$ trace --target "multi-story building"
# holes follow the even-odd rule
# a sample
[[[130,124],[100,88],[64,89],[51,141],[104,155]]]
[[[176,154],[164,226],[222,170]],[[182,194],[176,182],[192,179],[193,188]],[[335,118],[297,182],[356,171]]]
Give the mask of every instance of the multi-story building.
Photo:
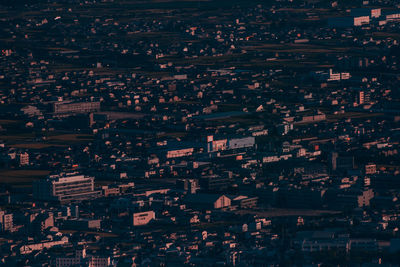
[[[79,201],[88,199],[92,199],[101,195],[101,191],[94,191],[94,177],[89,177],[75,173],[70,173],[66,174],[62,173],[63,174],[49,176],[47,179],[39,180],[34,183],[34,192],[33,194],[36,199],[47,201],[55,201],[64,202]]]
[[[371,18],[379,18],[381,15],[381,8],[356,8],[351,10],[351,15],[355,17],[365,16],[369,16]]]
[[[210,175],[208,176],[204,176],[200,178],[199,183],[201,189],[207,191],[219,191],[227,189],[230,185],[231,181],[228,177],[224,176],[214,175]]]
[[[370,163],[371,164],[366,164],[365,167],[365,174],[368,175],[375,174],[376,172],[376,164]]]
[[[22,166],[29,165],[29,154],[26,152],[19,154],[19,165]]]
[[[137,226],[144,225],[148,224],[150,221],[155,219],[155,212],[153,211],[145,211],[147,212],[142,212],[134,213],[133,216],[133,226]]]
[[[176,181],[177,188],[186,192],[190,194],[195,194],[198,189],[199,189],[198,180],[192,179],[181,179]]]
[[[186,148],[182,149],[178,149],[167,151],[166,159],[167,158],[175,158],[189,156],[193,154],[194,150],[194,148]]]
[[[115,266],[116,265],[114,261],[108,256],[102,256],[90,255],[86,254],[86,250],[84,247],[83,249],[79,249],[75,251],[75,256],[73,257],[57,257],[54,261],[54,266],[65,266],[83,266],[98,267],[102,267]]]
[[[6,212],[0,210],[0,232],[3,231],[11,231],[13,227],[13,214],[6,214]]]
[[[100,110],[100,102],[98,101],[86,102],[77,102],[63,101],[61,102],[55,102],[53,105],[55,114],[64,114],[73,113],[71,114],[80,113],[86,113],[98,111]]]
[[[250,148],[254,146],[255,144],[255,137],[251,136],[247,137],[235,138],[224,139],[218,140],[214,140],[214,136],[208,136],[207,139],[207,151],[210,152],[214,152],[228,150],[237,149]]]
[[[368,16],[351,16],[349,17],[337,17],[328,19],[328,25],[332,27],[337,27],[342,28],[340,27],[345,27],[362,26],[370,23],[370,17]]]
[[[53,247],[56,246],[61,246],[65,245],[69,243],[69,241],[68,237],[64,236],[59,240],[48,240],[37,243],[35,243],[23,245],[20,248],[20,254],[27,254],[31,253],[35,251],[40,251],[44,249],[48,249]]]

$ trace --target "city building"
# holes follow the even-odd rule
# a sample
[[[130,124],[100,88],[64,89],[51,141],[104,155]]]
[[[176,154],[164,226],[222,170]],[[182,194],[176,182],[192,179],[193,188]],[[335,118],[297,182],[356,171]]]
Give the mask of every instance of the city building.
[[[153,211],[148,211],[144,212],[139,212],[133,213],[132,218],[132,225],[135,226],[139,226],[146,225],[153,220],[155,220],[155,212]]]
[[[13,214],[11,213],[7,214],[4,210],[0,210],[0,230],[3,231],[11,231],[13,228]]]
[[[63,173],[58,175],[52,175],[45,179],[36,181],[34,184],[33,193],[34,198],[39,200],[48,201],[70,202],[75,201],[80,201],[88,199],[92,199],[98,197],[101,193],[101,191],[94,191],[94,177],[90,177],[78,174],[79,173]]]
[[[54,114],[59,115],[66,114],[87,113],[93,112],[100,111],[100,101],[82,102],[62,101],[61,102],[57,102],[53,103],[53,108]]]

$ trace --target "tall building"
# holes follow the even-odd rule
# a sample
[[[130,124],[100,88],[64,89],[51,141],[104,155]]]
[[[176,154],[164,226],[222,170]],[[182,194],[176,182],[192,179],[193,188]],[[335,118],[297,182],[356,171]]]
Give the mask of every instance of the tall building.
[[[364,105],[365,96],[364,91],[359,91],[357,96],[357,100],[358,104],[362,105],[363,103]]]
[[[11,231],[13,227],[13,214],[6,214],[6,212],[0,210],[0,232],[3,231]]]
[[[34,198],[39,199],[37,200],[52,201],[67,202],[78,201],[96,198],[101,194],[101,191],[94,191],[94,177],[89,177],[75,173],[70,173],[66,174],[62,173],[63,174],[49,176],[47,179],[39,180],[34,183],[33,194]]]
[[[357,93],[356,98],[357,104],[361,105],[365,104],[369,104],[370,102],[370,93],[362,90],[359,90]]]
[[[328,159],[328,161],[330,169],[333,171],[335,171],[337,168],[337,163],[338,153],[333,151],[329,154]]]
[[[177,180],[176,183],[177,188],[186,192],[189,194],[195,194],[198,189],[199,189],[198,181],[194,179],[179,179],[181,180]]]
[[[365,165],[365,169],[364,171],[366,175],[376,174],[374,173],[376,173],[376,164],[370,163]]]
[[[26,152],[19,154],[19,165],[22,166],[29,165],[29,154]]]

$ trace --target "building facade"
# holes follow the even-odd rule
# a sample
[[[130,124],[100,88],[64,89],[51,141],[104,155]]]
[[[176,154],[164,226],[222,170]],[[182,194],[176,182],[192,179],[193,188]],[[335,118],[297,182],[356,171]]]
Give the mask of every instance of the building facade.
[[[95,198],[101,194],[101,191],[94,191],[94,177],[89,177],[75,173],[69,173],[71,174],[50,175],[47,179],[39,180],[34,183],[33,195],[37,200],[66,202],[77,201]]]
[[[90,102],[75,102],[64,101],[60,102],[56,102],[53,106],[55,115],[56,114],[60,114],[77,113],[86,113],[98,111],[100,110],[100,102],[96,101]]]

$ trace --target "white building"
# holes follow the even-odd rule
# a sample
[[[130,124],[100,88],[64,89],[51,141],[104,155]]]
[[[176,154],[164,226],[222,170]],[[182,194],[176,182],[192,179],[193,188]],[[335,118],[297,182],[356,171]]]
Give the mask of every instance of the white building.
[[[334,18],[330,18],[328,21],[328,25],[332,27],[338,27],[340,28],[345,27],[361,26],[366,25],[370,23],[370,17],[368,16],[356,16],[354,17],[346,17]]]
[[[94,191],[94,177],[89,177],[75,173],[65,174],[63,173],[59,175],[51,175],[46,179],[35,181],[33,189],[33,194],[34,198],[41,200],[48,201],[57,201],[64,202],[77,201],[95,198],[101,194],[101,191]]]
[[[387,14],[386,13],[385,19],[386,17],[386,21],[400,21],[400,11],[396,11],[398,12],[394,12]]]
[[[65,236],[60,239],[62,240],[54,241],[47,241],[39,243],[30,244],[24,245],[20,248],[20,254],[28,254],[34,252],[32,251],[37,251],[42,250],[46,248],[48,249],[49,248],[56,246],[64,245],[69,243],[68,237]]]
[[[13,229],[13,214],[6,214],[6,212],[0,210],[0,232],[3,231],[9,231]]]
[[[26,152],[22,153],[20,153],[19,156],[19,164],[20,166],[24,166],[29,165],[29,154]]]
[[[149,223],[150,221],[155,219],[155,212],[153,211],[147,211],[145,212],[134,213],[133,216],[133,225],[136,226],[145,225]]]
[[[169,158],[175,158],[189,156],[193,154],[194,150],[194,148],[183,148],[185,149],[181,149],[171,150],[167,151],[167,153],[166,157]]]
[[[381,8],[357,8],[351,10],[351,15],[355,17],[364,16],[368,16],[371,18],[379,18],[381,15]]]
[[[59,257],[55,259],[55,267],[79,266],[98,267],[102,267],[115,266],[114,262],[111,259],[111,257],[104,257],[89,255],[86,254],[86,249],[82,248],[84,249],[76,250],[75,253],[75,257]]]

